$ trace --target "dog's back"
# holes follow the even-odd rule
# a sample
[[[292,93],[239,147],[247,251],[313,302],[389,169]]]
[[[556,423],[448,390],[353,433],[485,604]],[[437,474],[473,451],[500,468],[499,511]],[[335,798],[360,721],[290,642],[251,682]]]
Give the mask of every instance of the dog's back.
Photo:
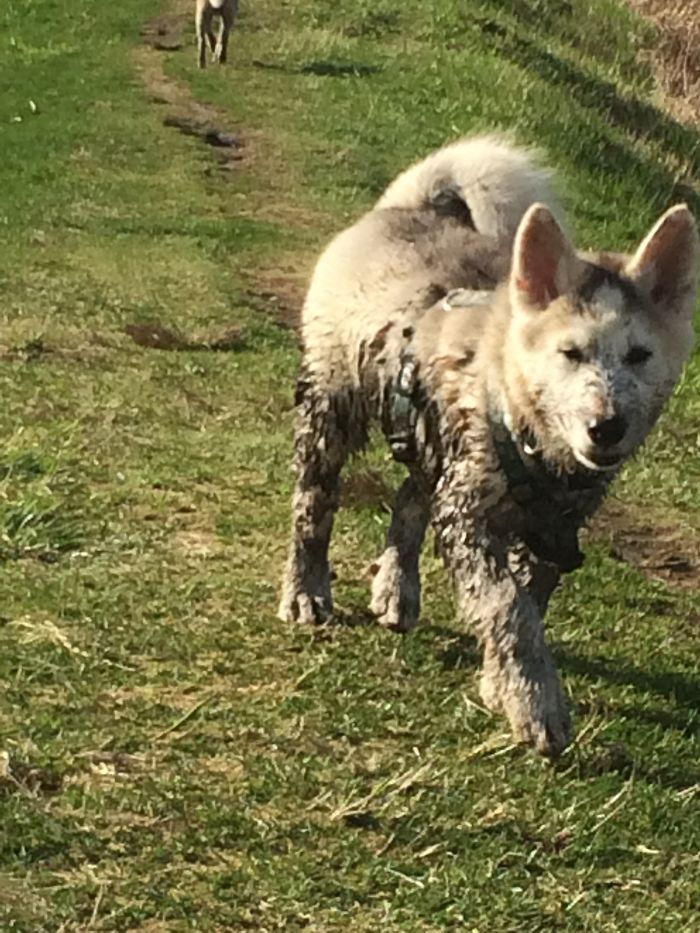
[[[492,289],[508,272],[512,242],[519,222],[526,209],[535,201],[546,201],[561,215],[549,172],[538,165],[531,154],[492,137],[461,140],[430,155],[401,174],[381,197],[375,207],[334,239],[318,261],[307,296],[302,317],[303,339],[307,352],[307,364],[322,381],[331,380],[338,384],[357,379],[359,349],[398,312],[406,324],[454,288]]]

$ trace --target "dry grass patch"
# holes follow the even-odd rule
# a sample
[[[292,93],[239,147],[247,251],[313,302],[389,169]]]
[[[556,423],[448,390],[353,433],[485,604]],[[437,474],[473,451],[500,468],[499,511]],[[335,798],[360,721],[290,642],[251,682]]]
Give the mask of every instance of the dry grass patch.
[[[631,6],[655,24],[659,30],[659,39],[653,49],[644,54],[651,63],[663,92],[663,104],[675,117],[690,123],[700,120],[700,7],[696,0],[629,0]]]

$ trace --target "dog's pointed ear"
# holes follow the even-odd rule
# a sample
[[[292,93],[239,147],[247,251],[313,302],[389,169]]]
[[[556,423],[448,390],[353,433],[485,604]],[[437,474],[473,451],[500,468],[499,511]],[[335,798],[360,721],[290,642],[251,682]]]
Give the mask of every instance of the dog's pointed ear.
[[[685,204],[679,204],[666,211],[643,240],[626,269],[626,273],[651,300],[654,307],[665,310],[672,309],[688,317],[692,316],[695,305],[699,247],[697,227],[693,216]]]
[[[551,211],[544,204],[535,204],[530,207],[521,220],[515,239],[510,285],[513,306],[527,310],[543,310],[557,298],[568,291],[573,283],[578,263],[573,247]]]

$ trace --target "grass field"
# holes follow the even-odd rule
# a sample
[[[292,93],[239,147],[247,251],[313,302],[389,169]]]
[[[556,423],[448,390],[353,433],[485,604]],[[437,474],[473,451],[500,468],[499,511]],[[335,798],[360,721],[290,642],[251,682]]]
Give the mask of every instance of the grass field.
[[[653,441],[615,486],[615,520],[589,544],[587,565],[564,584],[550,613],[551,638],[574,709],[579,739],[554,767],[511,743],[503,722],[478,704],[476,645],[457,625],[441,567],[426,553],[424,624],[404,639],[368,624],[365,566],[380,550],[396,470],[379,447],[352,466],[334,545],[338,604],[347,623],[328,632],[288,628],[273,617],[288,521],[293,384],[299,357],[294,333],[275,324],[276,309],[295,303],[322,242],[367,207],[401,166],[460,133],[499,127],[543,148],[560,172],[580,244],[630,248],[663,207],[682,198],[699,209],[700,135],[657,110],[652,79],[641,62],[655,35],[621,4],[610,0],[442,0],[431,5],[412,0],[244,0],[228,69],[196,72],[189,2],[158,10],[144,0],[6,0],[0,11],[0,518],[0,931],[134,930],[637,931],[696,931],[700,892],[698,594],[693,568],[700,549],[700,357],[695,357]],[[244,144],[232,150],[211,147],[163,122],[214,124]],[[165,38],[166,52],[145,45],[139,29],[158,13]],[[132,337],[175,332],[172,351],[144,346]]]

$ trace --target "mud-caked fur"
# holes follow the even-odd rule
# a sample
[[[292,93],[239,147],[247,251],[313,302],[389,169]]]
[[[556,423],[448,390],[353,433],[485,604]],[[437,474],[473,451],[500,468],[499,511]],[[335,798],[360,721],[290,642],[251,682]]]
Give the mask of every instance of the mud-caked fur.
[[[235,19],[238,7],[238,0],[196,0],[195,13],[195,21],[198,55],[198,64],[200,68],[206,68],[206,46],[208,42],[214,60],[222,64],[226,63],[229,38]],[[220,21],[219,34],[215,36],[213,22],[218,17]]]
[[[645,439],[674,387],[691,348],[698,242],[694,219],[683,204],[664,213],[633,255],[576,253],[570,242],[549,176],[528,153],[491,138],[464,140],[442,149],[399,176],[372,210],[330,244],[316,266],[303,312],[303,366],[298,388],[292,538],[280,606],[282,619],[313,624],[330,620],[333,612],[328,549],[343,463],[365,444],[370,420],[379,419],[388,437],[395,429],[397,387],[410,366],[417,372],[412,390],[414,454],[406,481],[398,491],[385,550],[373,567],[371,608],[381,623],[405,632],[417,623],[420,609],[419,555],[429,522],[455,586],[460,615],[473,626],[483,650],[482,698],[490,707],[504,712],[517,739],[533,744],[542,754],[557,755],[571,740],[567,706],[544,635],[543,614],[560,574],[581,564],[577,532],[600,503],[615,472]]]

